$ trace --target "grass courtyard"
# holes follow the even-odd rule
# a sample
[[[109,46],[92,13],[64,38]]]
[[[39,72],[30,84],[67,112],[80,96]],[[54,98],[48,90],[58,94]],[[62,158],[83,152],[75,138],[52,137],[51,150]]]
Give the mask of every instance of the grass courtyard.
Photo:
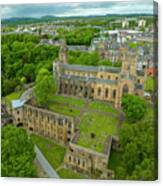
[[[48,107],[49,110],[60,113],[66,115],[74,117],[79,116],[81,110],[84,106],[85,104],[85,100],[83,99],[78,99],[73,97],[69,97],[58,95],[54,95],[49,102]]]
[[[117,131],[117,124],[118,120],[115,118],[111,116],[97,113],[89,112],[88,113],[84,113],[84,114],[79,125],[79,136],[77,141],[77,145],[78,144],[82,146],[99,152],[103,152],[104,148],[104,145],[105,141],[109,135],[116,135]]]
[[[74,117],[79,117],[80,121],[78,125],[79,131],[79,136],[77,141],[77,145],[78,144],[84,147],[89,148],[98,152],[103,152],[104,148],[104,145],[105,141],[109,135],[116,135],[117,133],[117,127],[119,111],[116,109],[110,104],[106,102],[96,101],[88,101],[86,100],[73,97],[62,96],[60,95],[56,95],[52,97],[50,102],[48,106],[49,109],[55,112]]]
[[[63,161],[65,153],[65,148],[55,143],[51,140],[44,137],[37,135],[33,134],[32,133],[31,138],[34,144],[36,144],[42,152],[46,158],[52,166],[53,167],[56,169],[63,163]]]

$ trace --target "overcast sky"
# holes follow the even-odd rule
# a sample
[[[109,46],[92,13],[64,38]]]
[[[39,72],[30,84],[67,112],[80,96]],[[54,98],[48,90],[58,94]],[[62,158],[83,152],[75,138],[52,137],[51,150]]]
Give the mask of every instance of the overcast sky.
[[[83,16],[96,15],[117,14],[141,13],[148,13],[152,14],[153,12],[153,5],[152,1],[146,2],[148,1],[137,2],[133,2],[129,1],[131,2],[98,2],[68,3],[63,3],[43,4],[33,4],[13,5],[1,5],[1,17],[3,18],[16,17],[39,17],[47,15],[60,16]]]

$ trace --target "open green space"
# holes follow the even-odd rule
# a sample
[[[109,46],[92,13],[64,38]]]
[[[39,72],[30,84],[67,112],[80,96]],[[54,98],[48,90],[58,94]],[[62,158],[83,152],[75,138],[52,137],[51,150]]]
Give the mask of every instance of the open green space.
[[[70,169],[62,168],[64,169],[59,170],[58,173],[61,178],[68,179],[85,179],[87,178],[83,175],[79,173],[77,173]]]
[[[65,153],[65,148],[55,143],[51,140],[44,137],[37,135],[33,134],[32,133],[31,138],[34,144],[36,144],[44,155],[49,162],[52,166],[53,167],[55,168],[53,169],[57,169],[63,162]]]
[[[57,95],[56,95],[52,97],[51,98],[48,105],[48,109],[53,111],[56,112],[66,115],[76,117],[74,116],[78,116],[80,114],[80,110],[84,107],[85,101],[82,99],[78,99],[73,97],[69,97]]]
[[[89,112],[85,113],[84,114],[79,125],[79,131],[80,131],[77,143],[78,144],[82,146],[99,152],[103,152],[104,148],[104,145],[105,141],[109,135],[115,135],[117,132],[117,124],[118,120],[115,118],[111,116],[97,113]]]
[[[75,108],[71,108],[68,106],[61,105],[55,104],[50,104],[48,107],[50,110],[61,114],[70,116],[74,117],[79,115],[80,114],[80,110],[74,109]]]
[[[103,152],[104,148],[105,141],[106,141],[109,135],[116,135],[118,131],[117,129],[118,117],[119,111],[114,108],[111,104],[105,102],[97,101],[92,101],[87,104],[87,106],[85,106],[86,100],[72,97],[58,95],[54,95],[51,99],[48,106],[49,109],[55,112],[74,117],[76,117],[80,115],[80,121],[78,127],[80,132],[78,137],[77,144],[78,144],[84,147],[89,148],[98,152]],[[82,109],[83,113],[81,115],[81,111]]]
[[[53,103],[64,104],[71,106],[83,107],[85,103],[85,100],[83,99],[79,99],[74,97],[66,96],[59,95],[55,95],[51,98],[51,102]]]
[[[73,117],[79,117],[80,115],[80,120],[78,125],[79,131],[79,135],[76,143],[86,148],[89,148],[98,152],[103,152],[104,150],[105,141],[106,141],[109,135],[116,135],[118,134],[117,125],[119,121],[118,117],[119,113],[119,111],[114,108],[111,104],[105,102],[97,101],[89,101],[86,105],[86,100],[72,97],[58,95],[54,95],[49,102],[48,107],[48,109],[55,112]]]
[[[99,111],[113,113],[113,114],[117,114],[118,112],[118,110],[116,109],[108,103],[100,101],[92,101],[89,105],[89,109],[94,109]]]

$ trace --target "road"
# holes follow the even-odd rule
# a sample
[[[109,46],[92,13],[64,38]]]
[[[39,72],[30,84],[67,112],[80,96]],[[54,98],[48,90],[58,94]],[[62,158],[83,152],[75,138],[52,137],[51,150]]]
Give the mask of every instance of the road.
[[[40,164],[44,171],[45,171],[49,178],[55,178],[59,179],[60,178],[56,171],[54,170],[44,156],[37,146],[35,144],[35,149],[34,147],[36,154],[36,158]]]

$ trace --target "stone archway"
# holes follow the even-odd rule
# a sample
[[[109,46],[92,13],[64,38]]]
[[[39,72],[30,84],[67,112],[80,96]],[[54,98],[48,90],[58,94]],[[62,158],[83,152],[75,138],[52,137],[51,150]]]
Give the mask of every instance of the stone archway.
[[[123,87],[122,91],[122,95],[128,94],[129,90],[128,85],[126,83]]]
[[[19,123],[15,126],[19,127],[23,127],[23,123]]]

